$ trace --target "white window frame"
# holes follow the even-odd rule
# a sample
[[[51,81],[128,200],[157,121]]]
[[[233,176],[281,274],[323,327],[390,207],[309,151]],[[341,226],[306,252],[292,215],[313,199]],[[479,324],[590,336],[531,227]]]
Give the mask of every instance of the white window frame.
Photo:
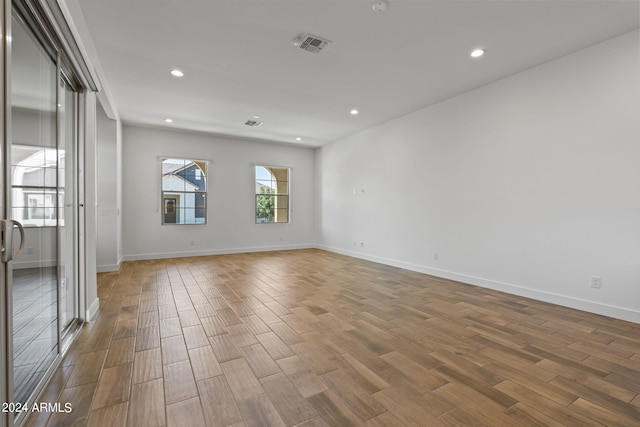
[[[266,163],[253,163],[253,172],[254,178],[252,182],[253,188],[253,205],[254,211],[253,215],[255,224],[289,224],[291,221],[291,215],[292,211],[291,206],[291,181],[293,168],[288,166],[279,166]],[[262,193],[257,192],[256,184],[258,183],[259,178],[257,175],[257,168],[260,167],[267,169],[282,169],[287,170],[287,182],[286,194],[282,193],[276,193],[274,196],[286,197],[287,204],[286,211],[286,221],[276,221],[274,216],[274,221],[259,221],[258,214],[258,198]]]
[[[186,158],[179,156],[163,156],[159,158],[160,180],[160,210],[161,224],[170,226],[177,225],[183,225],[187,226],[194,225],[206,225],[208,222],[208,201],[209,181],[210,161],[190,158]],[[198,173],[193,178],[198,181],[204,181],[205,187],[204,191],[195,191],[164,189],[164,181],[165,173],[163,173],[163,163],[168,160],[176,160],[199,166]],[[187,212],[187,209],[180,205],[179,201],[184,200],[190,195],[197,197],[201,196],[205,199],[203,208],[205,214],[200,222],[195,221],[196,217],[195,214],[200,209],[196,207],[195,200],[193,208],[194,220],[189,222],[179,222],[179,214]],[[174,206],[176,216],[176,222],[167,222],[165,204],[165,200],[178,200],[177,206]],[[204,172],[199,164],[204,164]]]

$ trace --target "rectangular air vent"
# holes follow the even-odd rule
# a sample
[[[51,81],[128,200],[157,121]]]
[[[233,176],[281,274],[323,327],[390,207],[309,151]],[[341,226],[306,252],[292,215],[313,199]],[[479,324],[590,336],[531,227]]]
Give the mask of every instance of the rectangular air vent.
[[[258,127],[264,124],[263,123],[263,122],[258,121],[254,120],[247,120],[245,123],[245,125],[252,127]]]
[[[306,51],[313,53],[317,53],[321,51],[330,41],[310,34],[306,34],[297,37],[294,41],[294,45]]]

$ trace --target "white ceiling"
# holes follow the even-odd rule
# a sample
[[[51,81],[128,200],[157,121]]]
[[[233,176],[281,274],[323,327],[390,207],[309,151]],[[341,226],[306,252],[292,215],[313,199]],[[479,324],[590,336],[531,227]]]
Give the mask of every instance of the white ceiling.
[[[312,146],[319,146],[629,31],[639,27],[639,1],[553,0],[466,1],[390,0],[386,13],[372,11],[373,0],[80,0],[80,4],[121,118],[127,123],[162,126]],[[301,33],[310,33],[333,41],[317,55],[293,47],[292,38]],[[257,113],[265,124],[258,128],[247,127],[243,123]],[[482,59],[470,59],[469,52],[479,46],[488,50]],[[185,77],[177,80],[168,73],[173,67],[185,71]],[[348,114],[353,107],[360,110],[358,117]],[[172,125],[163,122],[168,116],[173,119]]]

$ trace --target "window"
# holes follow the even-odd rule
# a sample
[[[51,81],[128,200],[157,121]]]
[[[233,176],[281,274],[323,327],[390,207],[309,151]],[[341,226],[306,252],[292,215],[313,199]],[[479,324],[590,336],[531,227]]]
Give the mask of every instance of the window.
[[[64,227],[64,209],[57,209],[64,205],[64,161],[65,153],[63,149],[48,148],[26,145],[12,144],[12,182],[13,218],[21,222],[26,227],[44,227],[60,225]],[[60,218],[55,214],[59,210]]]
[[[256,223],[289,223],[289,168],[285,168],[268,166],[255,166],[255,213]]]
[[[207,162],[185,159],[165,158],[161,160],[162,178],[162,224],[206,224],[206,172]]]

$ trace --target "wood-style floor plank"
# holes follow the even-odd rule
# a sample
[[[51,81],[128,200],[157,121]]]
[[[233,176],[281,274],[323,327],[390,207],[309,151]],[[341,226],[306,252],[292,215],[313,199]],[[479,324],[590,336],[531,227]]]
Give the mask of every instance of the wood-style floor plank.
[[[251,427],[285,427],[286,425],[279,414],[271,401],[263,394],[244,399],[239,402],[240,410],[243,416],[246,426]]]
[[[129,400],[129,393],[130,389],[133,363],[129,363],[109,368],[104,368],[99,381],[97,387],[93,401],[92,409],[102,408]]]
[[[132,363],[134,359],[135,340],[134,336],[133,337],[125,338],[114,340],[110,344],[106,360],[104,366],[106,368],[112,367],[124,364]]]
[[[220,375],[222,371],[213,351],[209,345],[205,347],[199,347],[188,351],[195,380],[197,381],[208,378]]]
[[[163,366],[163,373],[165,393],[165,403],[169,405],[194,397],[198,396],[196,385],[189,361],[182,361]]]
[[[132,380],[133,384],[149,381],[163,377],[161,351],[158,347],[154,349],[146,350],[135,353],[133,373],[133,378]]]
[[[286,425],[295,425],[314,418],[318,415],[313,407],[299,392],[289,379],[282,372],[274,375],[263,378],[260,381],[264,389],[267,396],[274,406],[282,419]]]
[[[246,360],[252,369],[257,378],[261,378],[273,375],[279,373],[280,369],[278,365],[266,351],[261,344],[254,344],[240,349]]]
[[[237,401],[241,401],[255,396],[264,393],[262,386],[257,378],[244,358],[238,358],[221,364],[222,369],[230,387]]]
[[[71,410],[68,414],[61,411],[52,413],[48,421],[48,426],[55,426],[67,423],[71,425],[76,424],[82,424],[86,423],[91,408],[91,404],[96,383],[89,383],[78,386],[69,388],[65,388],[60,396],[58,401],[63,403],[74,402]]]
[[[96,319],[84,327],[38,401],[72,403],[72,413],[35,414],[27,420],[26,427],[73,425],[106,426],[299,426],[555,426],[640,426],[640,325],[318,250],[287,251],[125,262],[120,271],[98,275],[100,310]]]
[[[94,410],[90,412],[86,427],[99,427],[122,426],[126,426],[129,401],[127,401],[114,405]]]
[[[181,401],[167,406],[167,427],[182,427],[186,426],[193,427],[205,427],[206,425],[199,398],[194,396],[193,398]]]
[[[166,422],[163,378],[154,380],[133,385],[131,389],[131,397],[128,414],[127,426],[134,427],[140,426],[151,427],[157,427],[164,426]]]
[[[78,360],[73,366],[73,370],[69,379],[65,387],[71,387],[81,385],[87,383],[94,383],[98,381],[103,368],[105,358],[107,354],[107,350],[100,351],[83,353],[79,355]]]
[[[231,390],[223,374],[215,377],[209,378],[198,382],[198,390],[202,401],[207,403],[203,407],[205,420],[208,425],[220,425],[229,426],[243,421],[243,417],[240,413],[237,402],[234,398]]]
[[[174,363],[189,359],[183,335],[179,335],[161,339],[162,359],[163,365]]]

